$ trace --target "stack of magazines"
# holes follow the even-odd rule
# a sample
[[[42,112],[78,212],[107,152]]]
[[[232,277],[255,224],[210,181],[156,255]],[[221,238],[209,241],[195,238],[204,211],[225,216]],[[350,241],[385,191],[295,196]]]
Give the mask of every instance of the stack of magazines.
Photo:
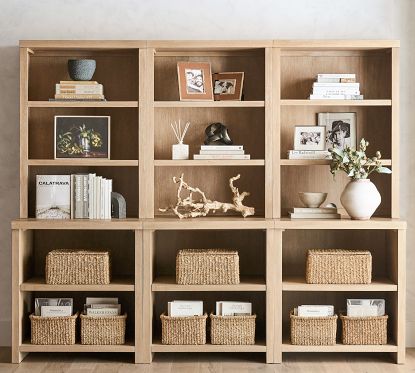
[[[356,80],[356,75],[352,73],[353,74],[318,74],[317,81],[313,83],[313,88],[310,96],[310,100],[317,99],[330,99],[353,100],[362,100],[364,96],[360,94],[360,84]]]

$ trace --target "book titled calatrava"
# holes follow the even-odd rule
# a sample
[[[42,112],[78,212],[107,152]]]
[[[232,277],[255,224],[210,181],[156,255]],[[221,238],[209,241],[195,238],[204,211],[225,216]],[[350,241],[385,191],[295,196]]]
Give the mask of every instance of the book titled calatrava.
[[[71,196],[70,183],[70,175],[36,175],[36,218],[43,219],[70,219],[70,200]]]

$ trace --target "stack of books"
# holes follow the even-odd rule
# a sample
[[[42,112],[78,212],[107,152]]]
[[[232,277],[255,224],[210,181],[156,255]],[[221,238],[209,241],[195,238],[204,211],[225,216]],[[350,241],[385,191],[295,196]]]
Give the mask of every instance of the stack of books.
[[[360,94],[360,86],[358,82],[356,82],[356,74],[318,74],[317,81],[313,83],[313,89],[309,100],[318,99],[330,99],[353,100],[362,100],[364,96]]]
[[[111,219],[111,204],[112,180],[104,178],[95,174],[74,174],[70,175],[36,175],[36,218],[45,219],[68,219],[72,218],[87,219]]]
[[[288,159],[298,160],[299,159],[331,159],[331,153],[327,150],[289,150],[287,153]]]
[[[250,155],[244,153],[243,145],[201,145],[200,153],[193,156],[195,160],[250,160]]]
[[[337,208],[333,207],[324,207],[316,208],[303,207],[299,208],[293,208],[293,210],[289,212],[290,219],[340,219],[341,215],[338,213]]]
[[[119,303],[118,298],[107,298],[87,297],[84,306],[84,314],[91,316],[103,317],[108,316],[117,316],[121,315],[121,306]]]
[[[248,302],[221,301],[216,301],[216,316],[252,316],[252,303]]]
[[[334,314],[334,306],[332,305],[301,305],[295,308],[294,309],[294,314],[295,316],[304,317],[326,317],[333,316]]]
[[[54,101],[104,101],[105,99],[103,92],[103,85],[95,81],[60,81],[60,83],[56,85]]]

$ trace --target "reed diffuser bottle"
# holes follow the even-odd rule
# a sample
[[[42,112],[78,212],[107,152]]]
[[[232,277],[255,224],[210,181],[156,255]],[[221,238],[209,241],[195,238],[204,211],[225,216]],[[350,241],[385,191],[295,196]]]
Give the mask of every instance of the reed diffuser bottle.
[[[183,143],[184,138],[190,126],[190,122],[186,123],[182,131],[181,123],[180,119],[178,122],[170,123],[172,129],[178,142],[177,144],[172,144],[172,160],[185,160],[189,159],[189,145]]]

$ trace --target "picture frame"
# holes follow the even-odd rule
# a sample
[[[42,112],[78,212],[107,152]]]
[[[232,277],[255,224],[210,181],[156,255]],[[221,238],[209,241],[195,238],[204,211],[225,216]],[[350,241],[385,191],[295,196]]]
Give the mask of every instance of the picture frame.
[[[54,159],[87,158],[97,158],[110,159],[110,116],[80,116],[58,115],[54,117]]]
[[[294,150],[313,150],[318,151],[325,150],[325,127],[321,126],[310,125],[308,126],[295,126],[294,143]]]
[[[326,150],[335,147],[343,149],[347,146],[354,148],[356,148],[357,142],[357,116],[356,112],[327,112],[325,113],[318,113],[318,125],[326,127]]]
[[[180,101],[198,101],[202,100],[209,101],[213,101],[213,94],[211,74],[211,65],[207,62],[178,62],[177,65]]]
[[[244,77],[244,72],[224,72],[213,74],[212,79],[214,99],[215,101],[232,100],[241,100],[242,98],[243,87]]]

